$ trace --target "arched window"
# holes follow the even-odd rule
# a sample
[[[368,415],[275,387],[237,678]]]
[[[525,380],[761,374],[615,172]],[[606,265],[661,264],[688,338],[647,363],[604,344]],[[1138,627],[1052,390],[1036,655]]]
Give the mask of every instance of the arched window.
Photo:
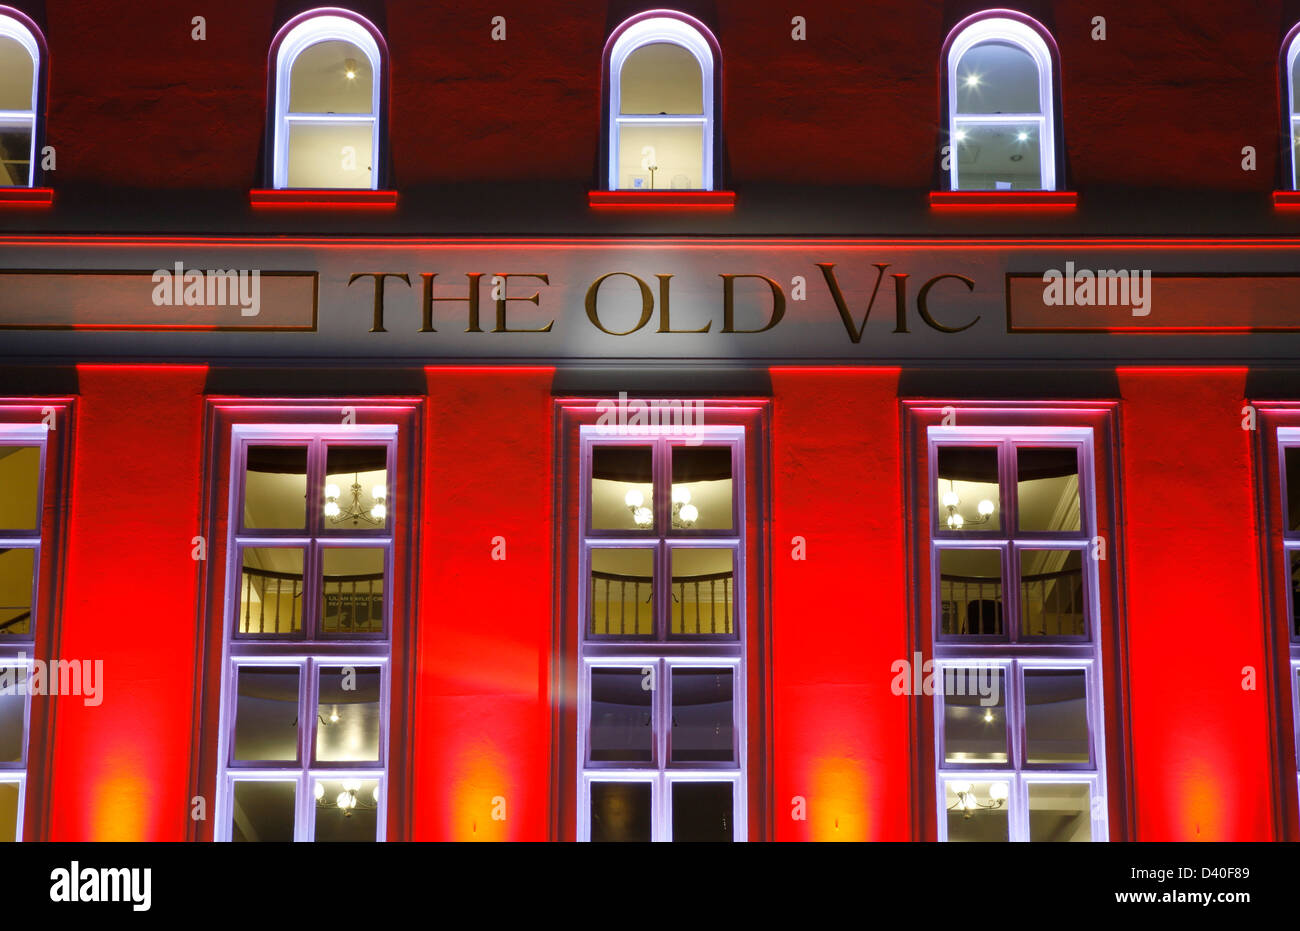
[[[1284,45],[1284,58],[1287,110],[1285,117],[1291,157],[1290,177],[1292,189],[1300,189],[1300,173],[1297,169],[1297,157],[1300,153],[1300,96],[1297,85],[1300,75],[1300,24],[1297,24],[1288,35]]]
[[[381,154],[381,100],[386,71],[385,53],[381,49],[382,37],[371,23],[342,9],[324,8],[303,13],[285,26],[272,45],[272,72],[274,83],[274,135],[272,171],[274,188],[324,188],[377,189]]]
[[[1050,36],[1037,22],[1007,10],[983,12],[960,22],[947,39],[945,63],[950,153],[949,157],[951,190],[1056,190],[1057,184],[1055,80]]]
[[[30,187],[34,184],[37,142],[41,64],[41,45],[31,21],[16,11],[0,6],[0,187]]]
[[[717,88],[718,56],[716,41],[701,22],[677,12],[656,10],[628,19],[611,35],[606,51],[608,99],[608,186],[610,190],[714,190],[718,94]]]

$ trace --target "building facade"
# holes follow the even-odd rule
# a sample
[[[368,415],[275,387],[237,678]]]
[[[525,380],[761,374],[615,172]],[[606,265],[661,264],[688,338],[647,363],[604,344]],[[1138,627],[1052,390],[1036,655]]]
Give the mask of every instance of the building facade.
[[[0,537],[0,838],[27,840],[984,840],[1298,840],[1300,491],[1300,195],[1296,188],[1300,2],[1025,2],[1010,10],[959,0],[789,6],[767,2],[446,4],[361,0],[344,7],[234,0],[204,14],[164,1],[11,0],[0,13]]]

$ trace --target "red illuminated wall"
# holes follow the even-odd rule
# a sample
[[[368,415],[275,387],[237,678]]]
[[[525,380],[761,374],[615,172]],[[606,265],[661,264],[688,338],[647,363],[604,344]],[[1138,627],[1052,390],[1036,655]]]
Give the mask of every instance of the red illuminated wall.
[[[63,615],[57,643],[58,659],[103,660],[103,704],[87,707],[79,697],[54,698],[54,730],[48,804],[49,840],[184,840],[190,821],[190,766],[194,724],[200,564],[192,558],[192,539],[199,531],[201,434],[206,367],[116,366],[78,366],[81,396],[73,458]]]
[[[891,663],[907,657],[906,575],[896,369],[819,372],[811,369],[774,369],[772,586],[774,758],[776,840],[909,840],[912,750],[908,729],[908,697],[891,694]],[[792,797],[807,800],[807,820],[794,820]],[[806,560],[792,559],[794,536],[806,539]]]
[[[1080,187],[1111,184],[1268,191],[1273,185],[1279,123],[1277,60],[1281,39],[1300,11],[1278,0],[1223,5],[1212,0],[1132,4],[1115,0],[1009,3],[1043,19],[1060,47],[1070,175]],[[932,183],[937,147],[939,50],[952,24],[979,5],[931,0],[879,0],[870,4],[810,0],[794,7],[780,0],[720,0],[677,4],[708,19],[722,45],[727,160],[730,183],[869,184],[925,189]],[[264,129],[267,49],[285,17],[312,4],[230,0],[208,11],[182,10],[171,0],[135,0],[128,5],[85,0],[45,0],[43,18],[36,3],[9,0],[46,23],[52,62],[49,137],[58,150],[57,184],[243,191],[255,184]],[[610,10],[636,6],[592,0],[518,3],[472,0],[451,4],[367,0],[345,5],[370,15],[387,37],[392,54],[391,149],[398,185],[473,181],[569,181],[586,186],[595,178],[600,118],[600,61]],[[1240,149],[1249,144],[1258,148],[1258,171],[1242,171]],[[807,42],[791,40],[791,18],[796,12],[807,19]],[[191,40],[191,15],[207,16],[207,40]],[[491,41],[491,18],[507,16],[507,41]],[[1095,15],[1108,18],[1107,41],[1090,38]]]
[[[427,437],[419,605],[416,624],[415,740],[411,752],[414,814],[413,840],[544,840],[548,837],[551,711],[549,689],[554,531],[552,513],[551,369],[430,369],[427,374],[430,397]],[[505,560],[492,559],[495,537],[505,538]],[[505,799],[505,820],[493,820],[494,798]]]
[[[1119,370],[1122,399],[1123,537],[1128,606],[1132,744],[1137,840],[1273,840],[1279,833],[1272,820],[1273,760],[1269,742],[1263,614],[1250,433],[1241,429],[1246,370]],[[1256,670],[1257,690],[1243,689],[1243,666]]]

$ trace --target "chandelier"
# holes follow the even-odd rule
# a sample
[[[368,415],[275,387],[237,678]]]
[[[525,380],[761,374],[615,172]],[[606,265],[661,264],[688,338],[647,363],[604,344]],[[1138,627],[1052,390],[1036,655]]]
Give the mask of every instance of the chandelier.
[[[949,783],[949,789],[957,796],[957,800],[947,808],[948,811],[963,810],[963,819],[968,821],[976,810],[996,810],[1002,808],[1008,796],[1008,785],[1004,782],[995,782],[990,785],[988,791],[989,798],[987,802],[979,801],[970,783],[962,782]]]
[[[691,501],[690,491],[684,486],[672,486],[672,525],[674,529],[689,529],[699,517],[698,509]],[[650,508],[645,506],[643,493],[634,487],[625,494],[625,504],[628,508],[638,529],[649,529],[653,524],[653,514]]]
[[[985,498],[979,501],[977,507],[979,517],[968,520],[959,513],[960,499],[955,490],[954,483],[949,479],[949,490],[942,497],[942,503],[948,512],[946,520],[947,528],[951,530],[960,530],[967,525],[978,525],[988,522],[995,510],[995,505],[991,499]]]
[[[332,800],[325,799],[324,783],[317,781],[315,788],[316,807],[320,809],[338,808],[343,811],[345,817],[351,817],[353,810],[370,811],[377,810],[379,801],[379,786],[377,782],[368,800],[359,795],[362,787],[362,781],[354,779],[344,779],[342,783],[342,791]]]
[[[356,527],[361,521],[371,525],[382,525],[386,518],[387,489],[385,484],[377,484],[372,488],[371,497],[373,502],[368,509],[362,503],[362,486],[357,472],[350,489],[351,501],[345,505],[338,503],[341,495],[340,487],[334,483],[327,484],[324,490],[326,501],[324,507],[324,515],[334,524],[341,524],[350,521]]]

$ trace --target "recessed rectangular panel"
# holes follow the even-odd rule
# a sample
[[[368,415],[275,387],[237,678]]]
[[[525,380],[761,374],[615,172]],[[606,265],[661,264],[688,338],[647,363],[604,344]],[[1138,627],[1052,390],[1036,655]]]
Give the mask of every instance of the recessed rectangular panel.
[[[727,446],[698,446],[683,445],[672,447],[672,485],[673,529],[731,530],[733,526],[733,499],[732,448]],[[692,414],[693,407],[689,402],[683,402],[684,418]],[[677,428],[685,431],[699,427],[692,423]]]
[[[671,581],[672,597],[671,632],[674,636],[731,637],[736,633],[734,609],[736,595],[735,572],[735,552],[729,548],[698,548],[676,547],[671,550]]]
[[[1083,550],[1037,549],[1020,549],[1020,594],[1021,634],[1025,637],[1083,636],[1087,634],[1083,564]]]
[[[373,119],[362,118],[355,122],[325,122],[295,121],[290,123],[288,135],[287,172],[288,188],[350,189],[370,189],[372,185],[372,145]]]
[[[1042,447],[1020,446],[1016,448],[1018,525],[1022,531],[1039,532],[1078,532],[1081,527],[1078,450],[1074,447]]]
[[[303,530],[306,526],[307,446],[286,446],[258,445],[247,447],[244,492],[244,528],[251,531],[276,530]]]
[[[294,547],[248,547],[243,550],[240,593],[236,630],[238,634],[259,635],[291,635],[301,633],[304,620],[303,549]]]
[[[39,516],[38,511],[41,449],[34,446],[0,446],[0,505],[0,531],[31,531],[39,529]]]
[[[653,450],[648,446],[609,445],[593,447],[591,455],[590,522],[593,530],[650,531],[654,529]]]
[[[652,838],[652,785],[648,782],[609,782],[599,781],[590,783],[590,839],[594,842],[650,842]]]
[[[934,528],[940,531],[998,531],[1002,526],[997,447],[943,445],[936,450],[937,472],[934,505],[935,517]]]
[[[621,636],[651,636],[654,630],[653,595],[654,553],[651,549],[593,548],[591,552],[588,634],[594,636],[616,635]]]
[[[950,636],[1000,636],[1005,634],[1001,552],[995,549],[945,548],[938,551],[939,573],[939,633]]]
[[[1028,787],[1030,841],[1052,842],[1088,842],[1092,840],[1092,828],[1090,786],[1086,783],[1032,782]]]
[[[323,547],[322,552],[322,578],[321,629],[323,634],[331,636],[368,635],[382,633],[384,629],[385,549],[378,547]]]

